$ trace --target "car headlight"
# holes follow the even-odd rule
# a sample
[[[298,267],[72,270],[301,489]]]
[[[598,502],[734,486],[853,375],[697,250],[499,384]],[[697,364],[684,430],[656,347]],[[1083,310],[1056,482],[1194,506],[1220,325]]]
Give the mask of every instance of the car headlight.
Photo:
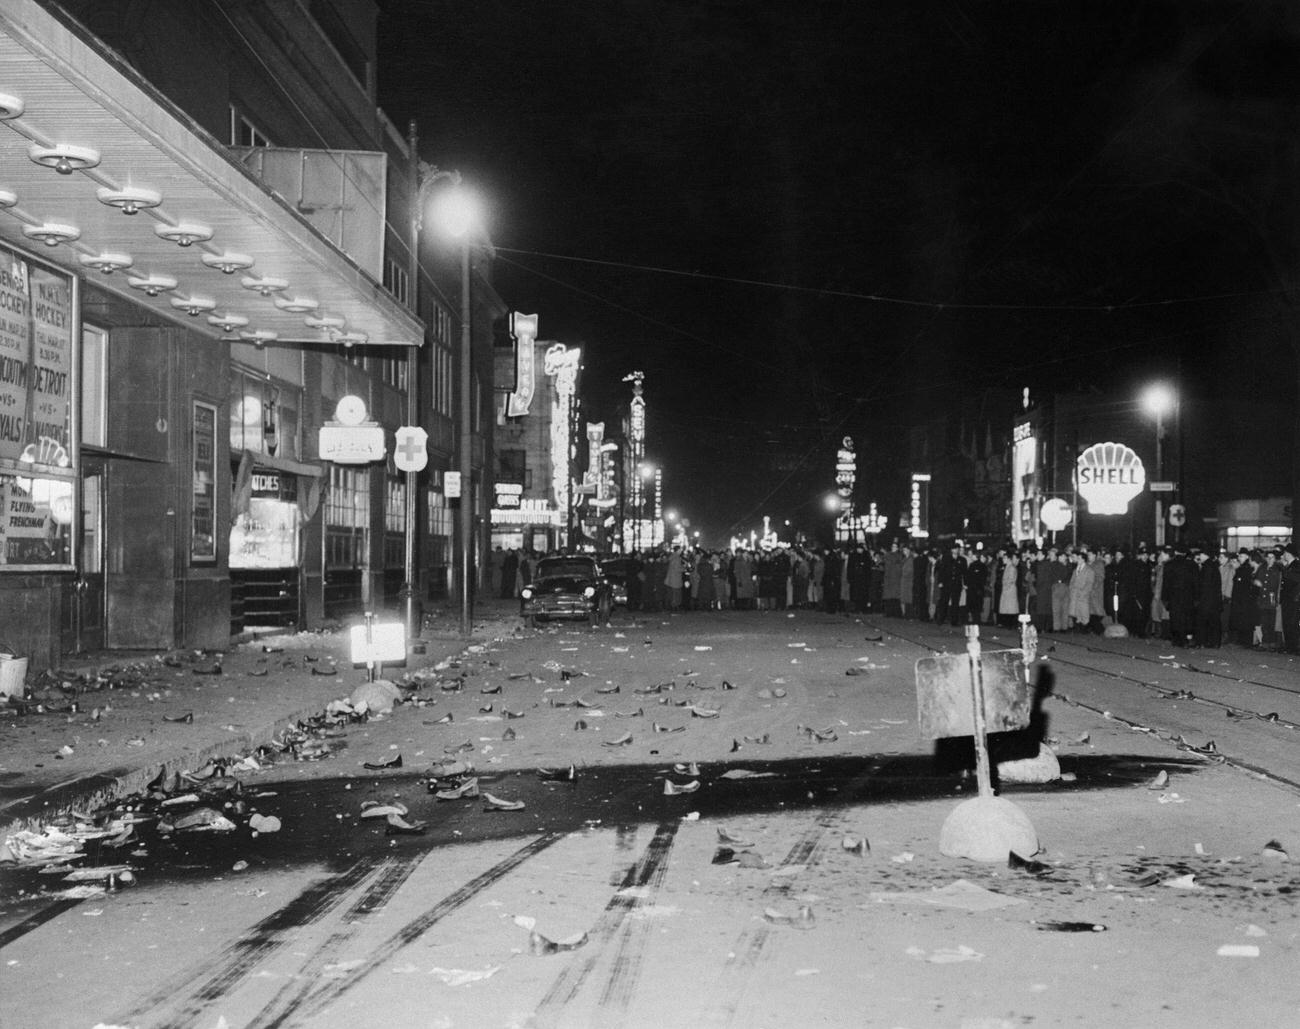
[[[524,587],[521,592],[521,598],[527,600],[532,599],[533,595],[533,590],[529,587]]]
[[[584,590],[584,596],[588,598],[593,598],[596,594],[596,588],[593,586],[587,586]]]

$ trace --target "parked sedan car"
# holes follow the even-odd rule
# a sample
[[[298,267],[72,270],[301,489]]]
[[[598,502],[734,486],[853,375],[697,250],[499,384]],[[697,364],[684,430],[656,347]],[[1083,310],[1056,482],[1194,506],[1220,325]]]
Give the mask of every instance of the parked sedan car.
[[[613,606],[627,608],[629,596],[628,582],[630,577],[639,574],[640,563],[629,557],[615,557],[601,560],[602,573],[611,582]]]
[[[533,580],[521,592],[524,618],[531,627],[539,620],[562,619],[586,619],[593,625],[608,624],[613,603],[611,585],[602,572],[599,562],[593,557],[584,554],[544,558],[538,563]]]

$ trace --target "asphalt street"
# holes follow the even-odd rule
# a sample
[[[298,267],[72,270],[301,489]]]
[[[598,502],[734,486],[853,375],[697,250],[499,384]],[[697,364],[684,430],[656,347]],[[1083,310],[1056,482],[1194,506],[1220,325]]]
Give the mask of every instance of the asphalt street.
[[[1042,850],[1023,861],[976,862],[942,855],[936,843],[945,818],[975,790],[967,752],[920,736],[914,663],[938,650],[961,654],[966,640],[952,627],[797,611],[618,617],[609,629],[557,626],[526,634],[504,608],[473,642],[442,639],[391,677],[409,680],[408,699],[386,716],[332,727],[311,760],[275,759],[219,777],[240,783],[232,829],[165,833],[143,821],[124,852],[92,847],[70,869],[118,860],[130,878],[73,898],[63,877],[30,867],[1,870],[0,953],[6,1025],[757,1026],[1282,1025],[1300,1020],[1300,987],[1292,977],[1300,935],[1293,894],[1300,881],[1300,774],[1295,756],[1300,678],[1290,658],[1253,651],[1173,652],[1154,642],[1061,636],[1040,640],[1045,695],[1036,729],[1059,760],[1060,779],[1000,787],[1035,827]],[[165,699],[135,698],[142,713],[186,707],[190,731],[213,730],[217,711],[275,691],[280,669],[301,676],[306,651],[320,664],[329,640],[261,640],[225,657],[220,688],[186,666]],[[318,709],[365,681],[365,671],[339,664],[336,675],[309,675],[290,690],[315,689]],[[249,718],[225,744],[232,761],[285,714],[268,698],[266,727]],[[215,750],[205,745],[176,788],[204,791]],[[460,761],[462,795],[439,799],[452,763]],[[364,811],[399,804],[406,832]],[[1012,646],[1013,634],[981,630],[988,649]],[[279,821],[276,831],[251,832],[248,814]],[[46,732],[50,716],[28,715],[26,731]]]

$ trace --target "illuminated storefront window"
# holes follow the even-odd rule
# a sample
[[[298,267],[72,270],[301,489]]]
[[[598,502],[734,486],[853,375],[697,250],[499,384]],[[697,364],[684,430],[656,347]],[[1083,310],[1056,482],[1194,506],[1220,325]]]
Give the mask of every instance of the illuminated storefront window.
[[[74,371],[75,283],[71,276],[29,260],[17,251],[0,246],[0,567],[11,570],[73,566],[71,542],[76,514],[72,400],[77,385]]]
[[[229,563],[231,569],[270,569],[295,567],[298,563],[298,534],[300,514],[297,502],[296,477],[267,471],[253,471],[247,511],[238,513],[231,531],[231,545]]]

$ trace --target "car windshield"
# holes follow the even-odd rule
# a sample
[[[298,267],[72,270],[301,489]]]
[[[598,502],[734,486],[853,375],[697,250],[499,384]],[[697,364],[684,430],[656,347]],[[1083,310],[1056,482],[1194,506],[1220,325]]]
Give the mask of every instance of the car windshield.
[[[559,558],[555,559],[545,559],[540,562],[537,573],[538,578],[566,577],[593,578],[597,575],[594,562],[588,559]]]

